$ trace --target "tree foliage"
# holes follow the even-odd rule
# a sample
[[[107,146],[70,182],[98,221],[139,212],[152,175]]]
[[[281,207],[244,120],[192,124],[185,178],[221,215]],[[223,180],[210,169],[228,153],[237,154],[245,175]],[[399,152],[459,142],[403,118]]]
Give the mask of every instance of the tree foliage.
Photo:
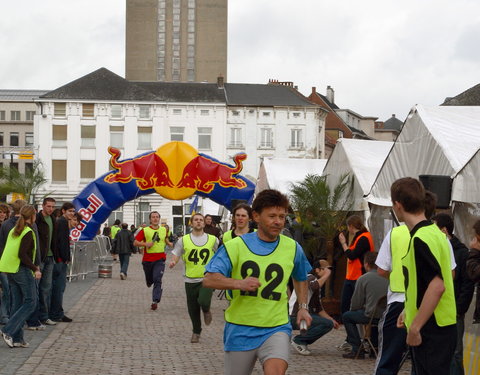
[[[10,193],[19,193],[24,195],[27,202],[32,203],[34,198],[41,186],[45,184],[47,181],[41,161],[35,160],[31,169],[26,169],[25,173],[18,172],[18,169],[10,166],[5,166],[0,169],[0,195],[6,195]]]

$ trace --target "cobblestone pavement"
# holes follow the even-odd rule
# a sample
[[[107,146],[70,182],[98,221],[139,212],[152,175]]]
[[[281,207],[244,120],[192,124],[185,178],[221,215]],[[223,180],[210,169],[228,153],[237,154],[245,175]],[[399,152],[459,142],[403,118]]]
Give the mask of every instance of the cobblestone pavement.
[[[113,279],[96,279],[96,275],[90,275],[87,279],[73,282],[67,286],[65,307],[68,315],[74,319],[73,323],[60,323],[42,332],[26,332],[26,338],[32,345],[27,349],[10,349],[2,342],[0,346],[0,374],[158,374],[223,374],[223,351],[222,346],[223,320],[223,310],[226,306],[226,300],[218,300],[216,292],[212,301],[213,322],[210,326],[204,327],[199,344],[190,344],[191,326],[186,307],[182,269],[178,266],[173,270],[166,270],[164,277],[164,292],[158,310],[150,311],[151,291],[145,284],[140,255],[132,255],[128,278],[122,282],[119,277],[119,263],[113,265]],[[344,341],[345,333],[343,327],[337,331],[331,332],[311,346],[312,355],[307,357],[292,353],[288,374],[313,374],[318,373],[341,374],[372,374],[374,359],[356,360],[344,360],[335,346]],[[257,364],[253,373],[262,374],[261,367]]]

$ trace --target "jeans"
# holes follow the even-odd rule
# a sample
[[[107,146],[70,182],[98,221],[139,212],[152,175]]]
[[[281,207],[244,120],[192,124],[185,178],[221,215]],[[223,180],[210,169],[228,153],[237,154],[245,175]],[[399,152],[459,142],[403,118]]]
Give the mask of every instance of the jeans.
[[[62,262],[60,263],[56,263],[53,268],[52,284],[51,293],[51,301],[49,315],[50,319],[54,320],[58,320],[63,318],[64,314],[63,305],[63,296],[66,286],[67,264]]]
[[[350,309],[351,301],[355,288],[356,280],[345,280],[343,285],[341,299],[341,313],[344,314],[344,313],[349,311]]]
[[[129,253],[125,253],[123,254],[119,254],[120,264],[120,272],[126,275],[127,275],[127,272],[129,264],[130,255]]]
[[[10,290],[7,273],[0,273],[0,283],[2,287],[3,293],[1,297],[0,310],[0,324],[6,324],[10,315],[11,305],[11,295]]]
[[[43,264],[41,269],[42,275],[39,286],[39,321],[46,321],[49,317],[49,313],[51,301],[52,283],[53,271],[55,263],[53,256],[47,256]]]
[[[312,322],[305,335],[296,335],[293,339],[294,342],[301,345],[309,345],[313,343],[321,337],[332,330],[334,326],[332,320],[323,317],[316,314],[311,314]],[[290,319],[293,329],[296,330],[300,328],[296,322],[297,316],[291,316]]]
[[[398,318],[404,307],[404,302],[393,302],[387,306],[387,307],[379,323],[379,339],[378,354],[373,375],[395,375],[398,373],[400,364],[403,356],[407,349],[406,340],[407,332],[405,328],[397,328],[396,324]]]
[[[41,323],[39,320],[39,280],[35,279],[36,292],[35,297],[35,304],[36,308],[28,318],[26,322],[27,326],[32,327],[37,327],[41,325]]]
[[[352,345],[352,351],[357,352],[361,344],[361,340],[359,332],[356,324],[366,324],[370,322],[370,318],[366,316],[364,310],[357,310],[355,311],[348,311],[342,316],[345,329],[347,333],[347,342]],[[373,337],[372,333],[372,342],[374,342]]]
[[[190,318],[192,322],[193,329],[193,333],[200,334],[202,329],[201,326],[201,311],[206,312],[210,311],[211,299],[213,293],[213,289],[203,287],[201,282],[196,283],[185,283],[185,287],[187,300],[187,306]]]
[[[14,342],[23,342],[23,327],[27,319],[36,308],[36,298],[37,290],[35,280],[30,269],[20,265],[19,272],[12,274],[8,274],[9,281],[12,300],[12,307],[10,319],[3,329],[4,333],[12,337]]]
[[[153,285],[152,296],[152,302],[156,303],[160,302],[162,294],[162,280],[164,272],[165,266],[165,260],[161,259],[163,260],[158,260],[154,262],[142,262],[143,269],[145,274],[147,287]]]

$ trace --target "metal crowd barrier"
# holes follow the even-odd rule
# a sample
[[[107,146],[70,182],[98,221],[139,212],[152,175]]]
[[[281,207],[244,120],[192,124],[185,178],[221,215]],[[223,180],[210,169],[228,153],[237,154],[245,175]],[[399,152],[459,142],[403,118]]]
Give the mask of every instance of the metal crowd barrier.
[[[94,240],[88,241],[75,241],[71,247],[71,262],[68,269],[67,277],[69,281],[80,278],[83,279],[90,273],[97,272],[99,265],[108,261],[110,257],[110,251],[111,247],[109,239],[105,236],[97,236]]]

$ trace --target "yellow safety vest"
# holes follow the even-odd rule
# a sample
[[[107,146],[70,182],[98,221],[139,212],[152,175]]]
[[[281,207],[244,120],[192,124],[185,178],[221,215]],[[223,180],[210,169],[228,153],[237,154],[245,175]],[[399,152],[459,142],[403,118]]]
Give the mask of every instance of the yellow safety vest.
[[[230,323],[258,327],[275,327],[289,322],[288,309],[287,284],[294,267],[294,262],[296,250],[296,241],[280,234],[279,242],[274,251],[267,255],[256,255],[249,249],[241,237],[235,238],[225,244],[226,250],[232,264],[232,271],[231,278],[236,279],[244,279],[249,276],[258,278],[261,285],[255,292],[246,292],[238,290],[233,290],[231,303],[225,312],[225,320]]]
[[[150,227],[143,228],[143,229],[145,237],[145,242],[154,242],[153,246],[147,249],[147,253],[162,253],[166,250],[165,249],[166,228],[162,227],[160,227],[157,229],[153,229]],[[156,232],[158,235],[159,240],[157,241],[153,241],[154,236]]]
[[[0,260],[0,272],[12,273],[16,273],[19,271],[20,263],[19,253],[21,241],[24,236],[29,232],[33,232],[29,226],[25,226],[21,234],[17,237],[13,236],[14,228],[9,232],[3,254]],[[36,254],[36,238],[34,232],[33,234],[34,243],[33,256],[33,260],[35,260]]]
[[[410,240],[410,233],[406,225],[402,225],[393,228],[391,232],[390,239],[391,261],[391,270],[389,278],[390,286],[390,291],[398,293],[405,293],[405,285],[402,264],[402,258],[407,254]]]
[[[428,245],[431,252],[439,264],[441,269],[441,276],[445,286],[445,290],[441,297],[439,302],[434,311],[434,315],[437,325],[442,326],[448,326],[456,323],[456,307],[451,266],[450,250],[445,235],[434,223],[427,226],[419,228],[413,236],[410,241],[408,252],[402,260],[405,276],[405,323],[408,329],[411,324],[418,311],[417,302],[420,303],[417,299],[418,290],[417,287],[417,271],[415,257],[415,253],[413,244],[415,238],[419,238]]]
[[[184,252],[182,257],[185,264],[185,276],[189,278],[203,278],[206,266],[214,254],[213,248],[215,244],[216,238],[215,236],[207,234],[208,238],[205,244],[198,246],[194,244],[189,234],[182,237],[183,242]]]
[[[111,227],[111,239],[115,239],[116,234],[120,231],[120,227],[116,225],[115,225]]]

